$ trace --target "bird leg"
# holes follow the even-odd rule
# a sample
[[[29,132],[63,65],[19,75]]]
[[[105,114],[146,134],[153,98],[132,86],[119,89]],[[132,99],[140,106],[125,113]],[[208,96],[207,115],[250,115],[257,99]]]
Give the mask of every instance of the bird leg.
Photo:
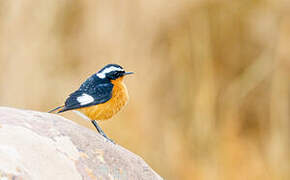
[[[99,133],[100,134],[108,140],[115,144],[114,141],[107,137],[107,136],[103,131],[96,121],[97,120],[91,120],[91,121]]]

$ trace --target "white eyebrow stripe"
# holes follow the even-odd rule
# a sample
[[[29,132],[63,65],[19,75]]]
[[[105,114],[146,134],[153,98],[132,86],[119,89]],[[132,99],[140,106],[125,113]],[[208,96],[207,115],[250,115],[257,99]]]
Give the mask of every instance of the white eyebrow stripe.
[[[111,72],[114,71],[123,71],[123,69],[118,67],[111,66],[111,67],[106,68],[100,72],[98,73],[97,74],[98,77],[103,79],[104,77],[105,79],[106,74]]]
[[[91,96],[85,93],[84,92],[81,96],[77,97],[77,101],[81,104],[79,105],[86,105],[94,101],[94,98]]]

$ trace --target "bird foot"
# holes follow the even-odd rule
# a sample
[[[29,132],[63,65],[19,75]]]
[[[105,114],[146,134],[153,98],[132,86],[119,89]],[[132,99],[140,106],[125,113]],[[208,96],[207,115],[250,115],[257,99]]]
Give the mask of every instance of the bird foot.
[[[93,120],[91,121],[99,133],[100,134],[107,140],[113,143],[114,144],[116,143],[111,139],[108,137],[107,136],[100,127],[96,121],[97,120]]]

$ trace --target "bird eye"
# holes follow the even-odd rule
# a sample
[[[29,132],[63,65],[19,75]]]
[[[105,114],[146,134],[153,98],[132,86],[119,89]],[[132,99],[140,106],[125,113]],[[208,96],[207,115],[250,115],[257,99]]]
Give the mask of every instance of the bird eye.
[[[115,71],[114,74],[114,76],[119,76],[121,74],[117,71]]]
[[[121,76],[126,72],[124,71],[116,71],[116,74],[115,75],[119,77],[120,76]]]
[[[122,76],[123,76],[124,72],[122,71],[114,71],[110,72],[107,76],[107,77],[112,79],[116,79]]]

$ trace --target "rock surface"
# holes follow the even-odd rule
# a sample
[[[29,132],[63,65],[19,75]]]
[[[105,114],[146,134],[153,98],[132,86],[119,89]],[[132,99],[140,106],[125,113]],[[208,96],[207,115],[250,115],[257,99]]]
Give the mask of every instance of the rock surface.
[[[10,108],[0,107],[0,179],[11,179],[16,180],[20,179],[29,180],[73,180],[118,179],[141,179],[147,180],[154,179],[162,179],[159,175],[152,170],[141,158],[118,145],[110,143],[97,133],[62,117],[57,115],[33,111],[21,110]]]

